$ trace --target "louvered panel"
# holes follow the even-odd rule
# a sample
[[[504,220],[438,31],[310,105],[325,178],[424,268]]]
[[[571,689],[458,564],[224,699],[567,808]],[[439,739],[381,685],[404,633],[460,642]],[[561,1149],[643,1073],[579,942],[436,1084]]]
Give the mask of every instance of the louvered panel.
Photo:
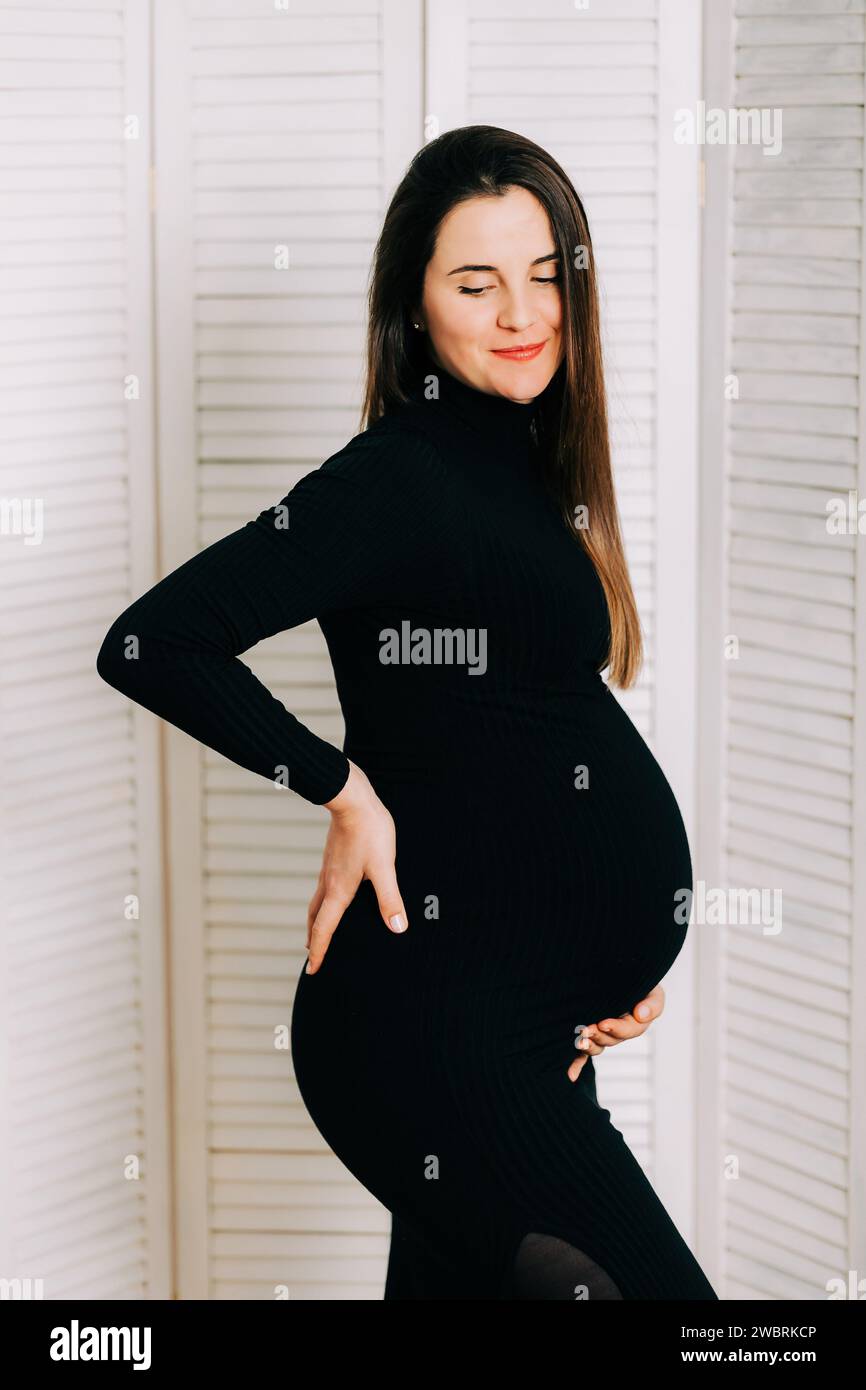
[[[805,786],[815,769],[842,770],[845,766],[844,753],[837,744],[825,744],[818,738],[806,743],[803,737],[795,733],[789,733],[776,727],[762,729],[749,722],[740,722],[732,717],[729,730],[731,746],[741,750],[755,749],[756,754],[773,756],[794,763],[802,763],[800,784]],[[785,664],[776,656],[778,666]],[[796,779],[796,767],[792,771]]]
[[[271,504],[359,431],[367,273],[391,183],[422,138],[409,93],[421,81],[419,46],[415,75],[400,71],[410,55],[394,53],[394,32],[420,40],[421,7],[384,0],[335,0],[323,10],[316,0],[297,0],[284,12],[247,0],[191,0],[185,15],[161,5],[159,43],[182,47],[182,61],[164,76],[166,132],[174,109],[184,124],[183,157],[168,168],[162,186],[189,201],[184,247],[188,274],[175,288],[188,304],[189,386],[195,402],[196,500],[175,563],[196,546],[208,546]],[[287,1054],[274,1048],[274,1027],[289,1025],[295,981],[303,965],[307,906],[320,865],[328,815],[203,748],[195,751],[200,776],[202,953],[205,963],[204,1036],[189,1039],[206,1066],[189,1101],[200,1116],[209,1174],[189,1168],[190,1193],[209,1180],[208,1204],[191,1239],[207,1242],[207,1251],[182,1246],[182,1256],[204,1276],[182,1296],[269,1299],[286,1283],[292,1298],[381,1298],[391,1217],[332,1155],[305,1113]],[[316,622],[268,640],[243,658],[259,678],[315,733],[340,745],[344,734],[327,648]],[[277,247],[288,247],[287,269],[276,269]],[[165,245],[166,285],[175,248]],[[186,403],[173,398],[182,419]]]
[[[791,1043],[783,1028],[768,1028],[764,1039],[766,1051],[762,1058],[762,1068],[771,1073],[784,1074],[788,1072],[795,1057],[805,1085],[819,1080],[824,1075],[832,1092],[845,1097],[848,1093],[847,1078],[845,1074],[845,1050],[842,1045],[830,1046],[820,1060],[804,1060]],[[762,1153],[771,1153],[781,1157],[783,1151],[787,1153],[790,1166],[814,1172],[815,1155],[806,1143],[769,1130],[760,1137]],[[727,1043],[728,1056],[747,1066],[754,1060],[754,1050],[747,1035],[732,1030]],[[836,1184],[843,1175],[842,1161],[825,1155],[826,1176]]]
[[[741,561],[730,565],[730,578],[732,591],[738,591],[739,602],[764,602],[766,597],[793,596],[823,603],[823,615],[833,615],[834,621],[853,626],[854,579],[832,573],[824,574],[813,571],[774,568]]]
[[[816,1264],[798,1258],[783,1246],[773,1246],[767,1241],[760,1241],[750,1235],[748,1225],[751,1212],[746,1210],[742,1215],[743,1238],[738,1237],[740,1249],[754,1251],[754,1255],[737,1253],[730,1261],[731,1275],[743,1286],[743,1298],[765,1297],[777,1300],[812,1300],[816,1286],[825,1293],[827,1281],[837,1276],[836,1267],[830,1262]]]
[[[740,640],[739,656],[727,664],[725,848],[728,887],[782,890],[781,933],[765,935],[757,922],[719,928],[724,964],[725,1152],[740,1159],[739,1179],[724,1185],[727,1297],[813,1299],[826,1297],[826,1281],[850,1267],[852,974],[855,865],[854,710],[860,702],[855,584],[861,555],[854,536],[827,533],[827,502],[857,487],[863,444],[860,433],[860,375],[863,191],[864,5],[805,0],[793,7],[774,0],[735,0],[733,106],[784,107],[784,141],[778,158],[743,143],[732,150],[729,364],[739,389],[729,408],[727,630]],[[828,1047],[811,1057],[794,1042],[823,1018]]]
[[[736,830],[747,835],[756,831],[765,833],[779,844],[788,846],[793,856],[802,848],[819,848],[827,857],[827,867],[831,870],[836,866],[844,875],[850,867],[852,852],[852,837],[850,824],[833,825],[818,821],[804,813],[791,815],[790,808],[781,811],[777,805],[756,805],[731,797],[728,804],[730,824]]]
[[[96,651],[111,620],[152,577],[153,541],[147,177],[147,0],[89,0],[60,7],[45,0],[5,0],[0,13],[0,236],[4,268],[0,281],[0,388],[3,408],[0,489],[6,497],[39,499],[44,523],[35,545],[20,531],[4,536],[0,556],[3,649],[16,655],[0,670],[0,752],[3,814],[2,1041],[7,1064],[0,1082],[4,1201],[0,1224],[0,1256],[5,1277],[41,1277],[47,1299],[166,1297],[168,1289],[167,1173],[160,900],[153,730],[113,697],[95,673]],[[137,378],[140,398],[126,401],[125,381]],[[124,127],[132,112],[140,123],[137,135]],[[135,1156],[139,1177],[125,1170]]]
[[[599,273],[612,457],[626,553],[641,619],[647,659],[636,688],[613,692],[650,746],[655,748],[657,727],[655,674],[658,528],[656,452],[659,366],[658,245],[660,15],[657,0],[602,0],[581,16],[568,15],[552,0],[533,5],[531,26],[520,0],[469,0],[467,8],[467,96],[463,119],[518,130],[551,151],[572,179],[587,210]],[[612,1052],[598,1068],[598,1091],[647,1171],[653,1167],[652,1105],[653,1041],[651,1032],[641,1044],[641,1068],[633,1074],[623,1053]]]
[[[793,972],[791,977],[772,967],[775,923],[767,922],[767,935],[759,937],[760,945],[767,949],[740,954],[732,945],[729,967],[729,979],[732,985],[732,1000],[743,999],[745,989],[758,993],[766,992],[767,997],[783,997],[788,999],[792,1008],[807,1008],[811,999],[816,1007],[835,1017],[846,1017],[850,1012],[844,990],[837,986],[823,984],[817,979],[801,980]],[[784,960],[790,964],[791,956],[789,952]],[[761,931],[761,927],[756,926],[752,930]]]
[[[470,0],[468,7],[468,90],[465,119],[516,128],[551,151],[571,176],[588,210],[602,291],[603,326],[614,460],[629,564],[642,617],[652,614],[655,601],[654,570],[641,571],[638,541],[645,533],[652,544],[655,521],[655,461],[651,444],[656,404],[656,261],[654,257],[657,183],[658,7],[654,1],[597,4],[576,23],[557,3],[533,6],[531,61],[527,61],[525,7],[517,3]],[[645,671],[642,675],[643,692],[615,692],[647,738],[653,740],[652,690]],[[643,369],[639,375],[631,369],[637,353]],[[627,455],[641,437],[646,448]],[[628,498],[636,494],[639,499],[632,509]],[[639,518],[646,531],[635,529]]]

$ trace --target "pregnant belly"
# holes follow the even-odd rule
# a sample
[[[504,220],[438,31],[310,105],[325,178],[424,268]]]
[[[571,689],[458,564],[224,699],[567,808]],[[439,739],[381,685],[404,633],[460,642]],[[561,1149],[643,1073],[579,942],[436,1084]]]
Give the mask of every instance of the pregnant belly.
[[[541,1001],[542,1010],[585,1013],[575,1024],[629,1009],[665,974],[682,948],[687,929],[678,906],[693,880],[686,832],[673,792],[647,745],[611,694],[585,717],[560,722],[530,720],[498,729],[489,721],[469,733],[458,725],[449,759],[440,759],[427,780],[370,774],[381,797],[394,816],[397,832],[397,875],[411,926],[403,936],[394,936],[382,922],[372,885],[365,881],[339,928],[323,965],[347,987],[360,983],[385,1008],[390,995],[476,1000]]]

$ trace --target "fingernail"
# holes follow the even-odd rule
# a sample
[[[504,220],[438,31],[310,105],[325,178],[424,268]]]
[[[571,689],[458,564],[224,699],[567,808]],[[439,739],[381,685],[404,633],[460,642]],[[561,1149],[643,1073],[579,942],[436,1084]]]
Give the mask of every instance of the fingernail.
[[[642,1018],[646,1017],[649,1011],[646,1006],[640,1006],[635,1012],[637,1017]]]
[[[390,918],[390,925],[395,932],[402,932],[407,928],[403,918],[402,914],[397,914]]]
[[[308,961],[306,965],[306,973],[313,973],[312,969],[311,968],[311,963]]]

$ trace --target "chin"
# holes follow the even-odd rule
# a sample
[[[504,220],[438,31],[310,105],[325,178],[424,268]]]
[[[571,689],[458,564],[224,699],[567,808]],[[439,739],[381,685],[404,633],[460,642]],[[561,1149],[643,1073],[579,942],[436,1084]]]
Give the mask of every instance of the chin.
[[[516,401],[526,401],[538,395],[545,389],[553,374],[546,369],[541,370],[534,364],[521,365],[515,364],[503,364],[491,375],[491,380],[497,392]]]

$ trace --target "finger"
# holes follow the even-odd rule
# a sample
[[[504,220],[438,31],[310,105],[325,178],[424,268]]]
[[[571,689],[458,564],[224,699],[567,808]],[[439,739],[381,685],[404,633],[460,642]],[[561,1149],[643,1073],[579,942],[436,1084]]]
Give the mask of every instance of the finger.
[[[644,1032],[649,1025],[637,1023],[630,1014],[617,1018],[610,1018],[602,1020],[596,1027],[600,1035],[607,1037],[615,1041],[620,1041],[639,1036]]]
[[[310,938],[312,927],[321,906],[324,896],[324,885],[319,882],[309,904],[307,914],[306,940],[305,944],[308,951],[310,944]]]
[[[594,1043],[596,1043],[601,1050],[619,1043],[622,1039],[618,1038],[611,1034],[606,1033],[601,1030],[598,1025],[592,1025],[591,1032],[591,1036]]]
[[[594,1025],[584,1025],[575,1040],[575,1047],[580,1050],[583,1055],[599,1055],[602,1050],[599,1037],[596,1037]]]
[[[324,957],[331,939],[351,899],[341,895],[325,895],[311,930],[309,954],[306,971],[311,974],[317,971]]]
[[[393,863],[370,869],[370,876],[377,898],[382,917],[388,928],[396,933],[401,933],[407,929],[408,925],[406,910],[399,891]]]
[[[572,1082],[576,1081],[588,1058],[586,1055],[579,1055],[571,1062],[567,1070],[567,1075]]]
[[[567,1074],[571,1081],[575,1081],[589,1056],[600,1055],[602,1049],[592,1037],[592,1025],[583,1025],[575,1041],[575,1047],[579,1050],[579,1054],[570,1064],[567,1070]]]
[[[632,1013],[637,1021],[645,1025],[653,1021],[662,1013],[664,1006],[664,991],[661,986],[656,986],[648,995],[635,1006]]]

